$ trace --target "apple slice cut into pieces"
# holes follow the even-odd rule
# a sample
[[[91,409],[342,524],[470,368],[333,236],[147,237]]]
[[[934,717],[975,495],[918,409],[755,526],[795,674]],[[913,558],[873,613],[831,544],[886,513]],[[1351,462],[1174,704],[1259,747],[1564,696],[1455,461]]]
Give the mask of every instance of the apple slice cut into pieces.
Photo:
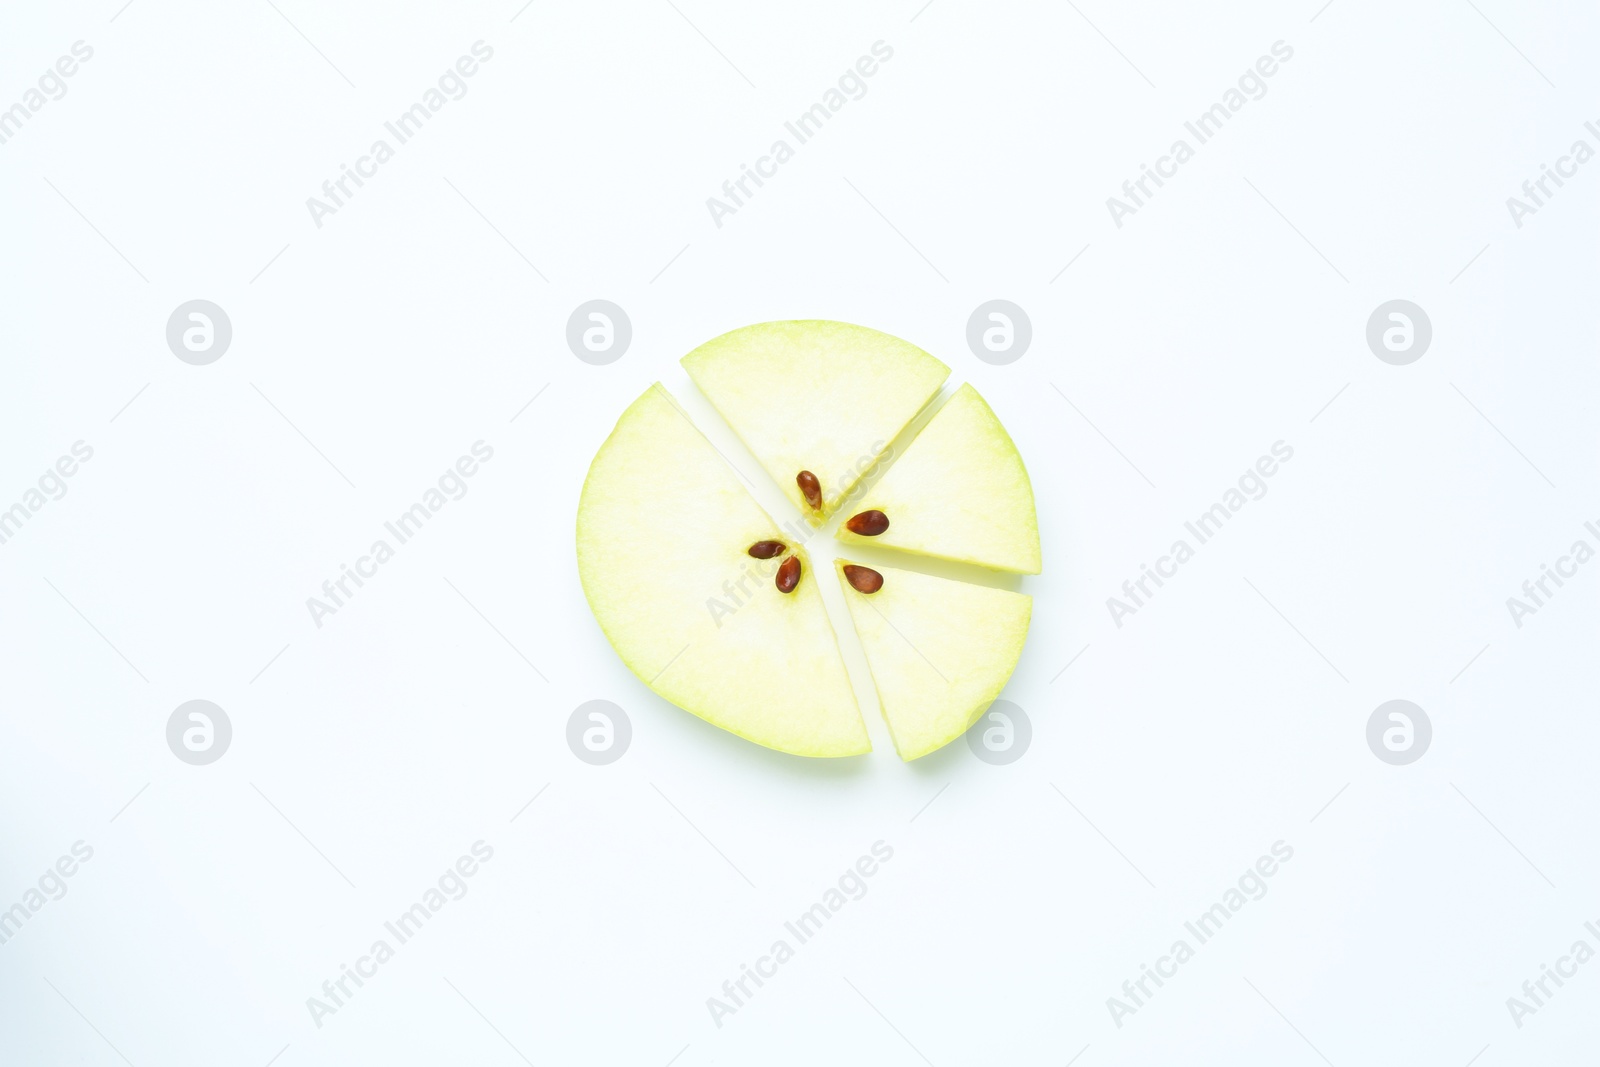
[[[680,361],[690,377],[795,505],[806,515],[830,514],[893,439],[937,393],[950,372],[946,365],[912,344],[879,331],[840,322],[803,320],[762,323],[729,332],[693,350]],[[815,476],[821,504],[809,503],[796,480],[804,470]]]
[[[769,748],[805,756],[845,756],[868,752],[871,745],[808,558],[749,495],[737,476],[658,382],[628,408],[594,459],[584,485],[577,517],[577,553],[581,583],[597,621],[624,663],[658,695],[713,724]],[[780,592],[774,578],[781,564],[799,557],[800,579],[791,592]],[[749,548],[766,540],[784,542],[788,552],[766,559],[751,558]]]
[[[869,531],[888,523],[877,535],[862,536],[843,524],[836,535],[841,541],[863,543],[1014,573],[1037,574],[1041,569],[1040,543],[1032,485],[1020,455],[1003,425],[975,389],[965,383],[921,430],[888,472],[850,507],[855,516],[870,510],[883,515],[858,524]]]
[[[1017,663],[1026,640],[1031,614],[1031,597],[1024,594],[890,568],[874,568],[882,583],[864,580],[859,570],[854,584],[845,569],[856,565],[836,560],[836,569],[898,754],[907,761],[926,755],[960,737],[1003,690]],[[874,593],[860,591],[878,585]]]

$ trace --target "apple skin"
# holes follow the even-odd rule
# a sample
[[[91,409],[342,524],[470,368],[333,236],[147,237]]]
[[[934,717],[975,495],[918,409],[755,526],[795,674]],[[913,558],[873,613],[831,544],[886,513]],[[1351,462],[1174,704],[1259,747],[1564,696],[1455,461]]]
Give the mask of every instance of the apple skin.
[[[750,545],[767,540],[792,541],[747,493],[737,476],[658,382],[629,407],[593,460],[579,500],[576,536],[579,578],[598,624],[626,666],[658,695],[713,724],[766,747],[802,756],[835,757],[866,753],[871,745],[818,588],[818,575],[800,547],[790,544],[790,554],[801,558],[802,576],[793,593],[779,593],[772,576],[782,559],[756,560],[747,555]]]
[[[883,577],[882,587],[870,594],[857,591],[843,573],[850,561],[836,560],[835,567],[878,694],[881,709],[901,759],[909,762],[939,749],[964,734],[1007,685],[1025,645],[1031,617],[1032,598],[1024,594],[881,566],[871,567]]]
[[[822,320],[766,322],[733,330],[699,346],[680,361],[692,380],[802,514],[816,515],[795,481],[801,471],[810,471],[820,483],[823,516],[832,514],[889,445],[941,389],[950,368],[912,343],[867,327]]]
[[[1038,574],[1042,565],[1037,517],[1031,482],[1018,450],[991,408],[970,384],[963,384],[920,431],[885,474],[850,505],[852,515],[874,509],[888,516],[889,527],[877,536],[862,536],[842,526],[836,536],[841,542],[866,544],[1018,574]]]
[[[580,579],[597,622],[625,665],[657,695],[723,729],[777,751],[812,757],[857,756],[871,747],[810,558],[752,498],[739,478],[658,382],[629,406],[594,458],[579,501],[576,542]],[[858,524],[875,537],[839,528],[840,540],[1017,574],[1040,573],[1041,553],[1032,484],[1014,442],[976,389],[964,384],[926,423],[883,476],[863,491],[858,485],[940,390],[950,368],[904,340],[851,324],[808,320],[764,323],[723,334],[682,358],[684,369],[804,517],[825,517],[849,502],[849,514],[880,510],[889,520]],[[883,582],[851,586],[838,559],[835,569],[897,752],[906,762],[934,752],[961,736],[1005,688],[1026,644],[1033,600],[1022,593],[890,567],[875,567]],[[787,592],[773,577],[784,563],[801,567],[800,582]]]

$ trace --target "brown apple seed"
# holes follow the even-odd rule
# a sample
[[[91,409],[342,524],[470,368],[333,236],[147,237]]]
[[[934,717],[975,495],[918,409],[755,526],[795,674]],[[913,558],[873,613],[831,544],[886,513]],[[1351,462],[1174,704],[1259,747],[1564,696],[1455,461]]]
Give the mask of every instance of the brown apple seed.
[[[776,588],[782,593],[787,594],[792,592],[798,585],[801,575],[801,564],[798,556],[791,556],[779,566],[775,580]]]
[[[820,484],[816,476],[808,470],[801,470],[797,476],[796,481],[808,505],[814,509],[821,510],[822,506],[822,497]]]
[[[786,547],[781,541],[766,540],[753,543],[748,550],[748,555],[754,558],[763,560],[773,558],[782,554],[786,551]]]
[[[868,567],[847,564],[843,568],[846,579],[855,590],[864,594],[871,594],[880,590],[884,580],[882,574]]]
[[[863,536],[875,537],[886,531],[889,527],[889,520],[883,511],[873,509],[862,512],[854,516],[847,521],[846,526],[850,532]]]

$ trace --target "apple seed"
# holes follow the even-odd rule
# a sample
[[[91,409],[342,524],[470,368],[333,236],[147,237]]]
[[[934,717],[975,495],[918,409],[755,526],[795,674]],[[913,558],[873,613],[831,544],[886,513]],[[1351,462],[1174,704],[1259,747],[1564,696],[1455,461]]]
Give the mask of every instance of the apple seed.
[[[816,476],[808,470],[801,470],[797,476],[796,481],[806,501],[813,509],[822,510],[822,497],[820,484]]]
[[[765,540],[752,544],[748,550],[748,555],[757,559],[769,559],[781,555],[787,548],[781,541]]]
[[[887,530],[889,526],[889,521],[885,513],[879,510],[868,510],[854,516],[847,521],[846,526],[850,532],[864,536],[878,536]]]
[[[779,566],[775,580],[776,588],[783,594],[791,593],[798,585],[801,575],[801,564],[798,556],[791,556]]]
[[[883,576],[879,572],[867,567],[847,564],[843,568],[846,579],[854,589],[864,594],[871,594],[880,590],[883,584]]]

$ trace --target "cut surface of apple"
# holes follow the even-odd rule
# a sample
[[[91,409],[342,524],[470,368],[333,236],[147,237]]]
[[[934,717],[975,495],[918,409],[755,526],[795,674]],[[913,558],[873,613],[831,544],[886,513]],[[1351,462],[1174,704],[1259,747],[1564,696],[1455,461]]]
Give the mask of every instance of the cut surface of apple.
[[[1023,461],[1006,430],[976,390],[965,383],[919,432],[885,475],[850,504],[851,513],[880,512],[888,526],[874,536],[862,536],[841,525],[837,536],[841,541],[863,543],[1015,573],[1036,574],[1041,570],[1040,544],[1033,491]],[[883,520],[875,519],[862,527],[873,530]]]
[[[915,345],[879,331],[845,323],[817,320],[768,322],[731,331],[692,351],[680,361],[693,381],[801,512],[808,515],[830,514],[882,452],[940,389],[950,368]],[[796,480],[804,470],[816,476],[821,507],[809,502]]]
[[[805,756],[849,756],[870,751],[870,742],[809,559],[749,495],[735,473],[658,382],[628,408],[594,459],[584,485],[577,517],[577,555],[581,582],[596,619],[624,663],[660,696],[716,725],[769,748]],[[798,556],[801,575],[791,593],[780,592],[774,578],[781,564]],[[785,543],[782,557],[751,558],[750,547],[766,540]]]
[[[862,592],[845,573],[851,563],[835,561],[839,577],[898,755],[907,762],[936,750],[963,734],[1003,690],[1018,661],[1028,633],[1032,600],[1024,594],[885,567],[871,568],[882,582],[863,580],[858,570],[856,581],[875,592]]]

